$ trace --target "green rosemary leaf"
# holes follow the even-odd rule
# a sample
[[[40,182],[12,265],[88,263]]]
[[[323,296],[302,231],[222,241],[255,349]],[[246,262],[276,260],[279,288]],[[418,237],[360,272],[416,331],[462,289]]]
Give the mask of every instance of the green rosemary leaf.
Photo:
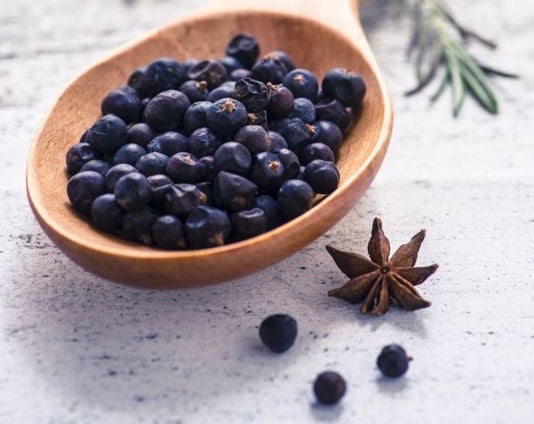
[[[457,117],[462,106],[465,96],[465,87],[460,68],[460,63],[456,57],[452,53],[448,52],[446,53],[447,61],[447,65],[449,69],[451,76],[452,92],[453,104],[453,116]]]
[[[435,76],[443,59],[443,50],[440,46],[432,55],[433,57],[430,63],[430,67],[424,75],[420,75],[418,83],[414,88],[404,93],[407,97],[415,94],[422,90],[431,83]]]
[[[504,78],[517,79],[519,78],[519,74],[511,73],[499,70],[495,68],[484,65],[479,62],[477,62],[478,65],[483,72],[488,76],[494,75],[499,76]]]
[[[485,75],[483,80],[479,80],[472,72],[469,67],[461,67],[462,76],[469,91],[482,106],[490,113],[495,114],[498,112],[497,102],[491,88],[487,83]]]
[[[451,78],[451,77],[449,72],[447,68],[438,87],[434,94],[430,97],[430,102],[434,102],[442,95],[445,90],[445,89],[450,82]]]

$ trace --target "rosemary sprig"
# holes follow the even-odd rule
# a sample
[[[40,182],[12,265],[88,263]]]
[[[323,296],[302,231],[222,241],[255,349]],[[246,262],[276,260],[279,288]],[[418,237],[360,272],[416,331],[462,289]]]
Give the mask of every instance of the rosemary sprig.
[[[472,95],[485,110],[493,114],[498,113],[498,103],[489,77],[494,76],[509,78],[517,78],[516,74],[501,71],[482,64],[467,50],[467,46],[470,41],[475,41],[488,48],[495,49],[496,44],[460,24],[449,9],[445,7],[441,0],[415,0],[413,17],[414,29],[408,48],[408,55],[414,62],[418,85],[404,94],[412,95],[421,91],[426,87],[441,73],[441,80],[437,90],[431,98],[432,102],[436,101],[450,85],[452,89],[452,110],[455,117],[460,113],[466,94]]]

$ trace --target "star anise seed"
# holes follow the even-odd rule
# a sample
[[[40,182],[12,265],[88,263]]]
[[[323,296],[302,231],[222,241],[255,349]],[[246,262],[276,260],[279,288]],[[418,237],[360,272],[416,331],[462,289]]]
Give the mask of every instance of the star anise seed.
[[[382,315],[388,311],[392,299],[403,309],[411,311],[431,306],[430,302],[423,299],[414,287],[424,282],[438,267],[437,263],[426,267],[415,267],[418,253],[425,236],[424,229],[418,233],[407,243],[399,247],[390,258],[390,244],[382,229],[381,219],[375,218],[373,222],[372,235],[368,245],[368,251],[370,260],[359,254],[342,251],[328,245],[326,248],[340,270],[351,279],[343,286],[329,291],[328,295],[343,299],[351,303],[363,303],[360,309],[361,313],[370,313],[377,316]]]

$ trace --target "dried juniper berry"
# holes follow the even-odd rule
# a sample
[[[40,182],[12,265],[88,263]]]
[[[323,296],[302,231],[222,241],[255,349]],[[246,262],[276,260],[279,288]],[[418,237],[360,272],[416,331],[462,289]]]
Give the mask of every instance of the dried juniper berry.
[[[136,91],[139,95],[142,91],[141,86],[142,88],[142,81],[146,71],[147,67],[146,66],[135,69],[129,77],[127,84],[129,86],[136,90]]]
[[[284,179],[290,179],[297,178],[300,172],[300,163],[298,158],[296,154],[292,151],[288,149],[282,149],[277,152],[277,155],[284,168]]]
[[[243,103],[248,112],[256,112],[265,108],[269,102],[271,97],[270,91],[264,83],[250,78],[245,78],[236,82],[234,90],[233,97]]]
[[[181,152],[185,152],[189,151],[190,144],[188,139],[181,133],[172,131],[168,131],[157,136],[148,144],[147,149],[149,153],[157,152],[158,153],[162,153],[168,156],[171,156],[177,153]]]
[[[138,211],[145,207],[149,202],[151,194],[151,187],[146,177],[138,172],[130,173],[120,178],[115,185],[114,192],[117,203],[127,211]]]
[[[207,125],[206,115],[207,109],[211,106],[211,102],[205,101],[197,102],[193,104],[189,107],[185,113],[184,118],[184,128],[185,132],[189,135],[193,132],[199,128],[206,127]]]
[[[204,60],[199,62],[189,69],[186,77],[191,80],[204,81],[208,83],[208,89],[212,90],[228,79],[228,77],[226,69],[222,63],[216,60]]]
[[[105,176],[105,183],[107,191],[113,192],[113,191],[118,180],[125,175],[130,173],[137,172],[137,170],[134,166],[127,164],[119,164],[111,167],[108,171]]]
[[[237,132],[235,136],[235,141],[236,141],[244,146],[253,154],[268,151],[270,147],[270,140],[264,128],[258,125],[246,125]]]
[[[237,81],[241,79],[250,77],[252,72],[250,70],[246,69],[237,69],[233,71],[229,74],[229,79],[233,81]]]
[[[294,343],[296,339],[298,331],[296,319],[286,314],[275,314],[269,316],[262,321],[259,328],[259,336],[264,345],[274,352],[279,353],[286,352]]]
[[[325,371],[318,375],[314,383],[313,388],[317,401],[325,405],[332,405],[338,403],[344,395],[346,391],[346,384],[344,379],[337,372],[329,371]]]
[[[247,68],[251,68],[256,61],[259,55],[259,45],[254,36],[247,34],[236,34],[229,43],[226,48],[226,54],[237,59],[240,62]]]
[[[190,248],[195,249],[214,247],[221,246],[225,243],[230,233],[231,227],[227,213],[219,209],[207,206],[198,206],[189,214],[185,222],[185,231],[188,244]]]
[[[331,148],[327,145],[323,143],[315,142],[317,143],[312,143],[302,149],[299,155],[300,161],[303,165],[306,165],[312,161],[316,159],[320,159],[324,161],[335,162],[334,154]]]
[[[291,70],[295,69],[294,61],[290,58],[288,54],[284,52],[279,50],[275,50],[266,54],[264,57],[272,59],[276,59],[282,62],[285,66],[288,72],[293,71]]]
[[[208,96],[207,100],[213,103],[221,99],[226,98],[234,98],[234,86],[235,82],[229,81],[222,84],[218,87],[212,90]]]
[[[270,101],[266,109],[270,118],[273,119],[278,119],[288,117],[292,112],[294,108],[294,97],[292,92],[287,88],[282,85],[274,85],[268,82],[267,86],[271,94]]]
[[[284,180],[285,171],[284,167],[276,153],[266,152],[261,152],[255,156],[249,177],[258,187],[261,192],[266,193],[271,193],[276,191]]]
[[[338,126],[343,133],[346,130],[350,123],[351,118],[349,113],[343,105],[342,103],[335,99],[326,98],[316,103],[316,116],[318,120],[323,121],[328,121],[332,122]]]
[[[69,175],[72,175],[80,171],[81,167],[88,162],[99,158],[99,153],[88,143],[83,142],[73,145],[68,151],[66,155],[66,164]]]
[[[112,232],[119,228],[124,214],[124,210],[117,203],[113,194],[108,193],[98,196],[92,203],[91,210],[92,222],[95,227],[103,231]]]
[[[136,123],[128,128],[127,137],[127,143],[134,143],[146,149],[149,142],[159,134],[146,123]]]
[[[212,186],[211,182],[199,182],[201,183],[196,183],[195,185],[198,189],[200,192],[200,201],[202,205],[211,206],[213,205],[213,197]]]
[[[343,135],[341,129],[337,125],[332,122],[328,121],[317,121],[309,127],[312,133],[311,140],[309,140],[313,143],[318,142],[325,144],[330,147],[333,152],[337,151],[341,145],[343,141]]]
[[[266,220],[266,230],[270,230],[280,225],[280,219],[278,215],[277,206],[277,201],[272,196],[264,194],[256,197],[254,207],[263,210]]]
[[[310,127],[298,118],[284,118],[284,119],[276,121],[270,124],[270,129],[279,133],[283,136],[287,143],[289,148],[298,153],[303,147],[309,143],[312,133]]]
[[[85,172],[80,172],[70,178],[67,185],[67,192],[69,200],[74,208],[80,212],[85,213],[90,212],[91,206],[94,199],[105,193],[105,184],[104,177],[95,171],[83,171]]]
[[[214,156],[209,155],[207,156],[200,157],[199,160],[204,166],[204,174],[203,179],[211,181],[214,178],[218,171],[216,169],[214,161]]]
[[[166,175],[162,174],[153,174],[155,175],[148,176],[147,179],[151,187],[151,189],[155,189],[166,185],[172,185],[173,181]]]
[[[150,207],[146,207],[140,210],[125,213],[123,217],[121,226],[119,233],[123,236],[132,240],[136,240],[148,245],[152,245],[152,238],[151,233],[152,227],[158,217],[158,212]]]
[[[249,171],[252,160],[251,154],[247,148],[241,144],[236,142],[228,142],[221,145],[216,151],[213,157],[213,161],[214,166],[217,171],[225,171],[237,174],[244,175]]]
[[[172,178],[177,183],[188,183],[192,184],[202,179],[205,172],[204,166],[197,158],[197,157],[189,153],[181,152],[170,157],[166,169],[166,174]]]
[[[179,218],[171,215],[165,215],[156,219],[151,230],[152,240],[156,246],[166,249],[185,249],[187,246],[183,225]]]
[[[151,192],[150,205],[158,210],[163,211],[165,204],[165,197],[168,192],[172,190],[173,184],[172,180],[168,176],[161,174],[157,174],[147,177],[147,179],[151,187]]]
[[[385,377],[396,378],[402,376],[408,370],[410,358],[407,355],[405,350],[401,346],[394,344],[388,345],[383,348],[377,359],[377,366]]]
[[[259,208],[252,208],[254,209],[245,210],[232,214],[230,217],[232,228],[231,236],[235,240],[242,240],[256,236],[265,232],[267,228],[266,225],[266,218],[263,210]]]
[[[317,98],[318,88],[318,83],[314,74],[310,70],[299,68],[293,70],[286,75],[283,80],[283,85],[289,89],[293,94],[295,98],[303,97],[315,102]]]
[[[283,62],[277,59],[269,58],[262,58],[253,66],[252,70],[251,77],[264,83],[280,84],[283,80],[286,74],[287,74],[287,70]]]
[[[303,97],[298,97],[300,98],[295,99],[294,107],[292,112],[290,116],[292,118],[300,118],[304,123],[309,124],[313,124],[316,119],[316,113],[315,106],[312,101],[308,99]]]
[[[80,170],[80,172],[87,171],[93,171],[97,172],[103,176],[104,177],[111,167],[111,165],[106,161],[98,159],[95,159],[85,163]]]
[[[332,193],[338,186],[340,179],[340,175],[336,166],[333,162],[317,159],[308,163],[305,168],[303,175],[303,179],[310,185],[315,193],[326,194]]]
[[[183,94],[187,96],[191,104],[202,101],[206,101],[209,93],[208,86],[206,81],[202,81],[188,80],[181,85],[179,89]]]
[[[156,152],[152,152],[147,154],[140,157],[135,164],[135,167],[139,172],[148,177],[151,176],[165,173],[169,158],[170,157],[162,153]]]
[[[119,148],[115,153],[113,157],[113,164],[128,163],[126,164],[135,165],[138,159],[142,156],[146,154],[146,150],[140,146],[133,143],[129,143]]]
[[[213,155],[216,150],[222,143],[221,139],[211,130],[205,127],[206,128],[200,128],[194,131],[191,135],[189,139],[189,146],[190,144],[189,152],[198,157],[201,157],[209,155]]]
[[[303,181],[295,179],[291,179],[284,182],[280,188],[278,195],[278,201],[277,205],[279,215],[284,222],[290,221],[309,210],[312,206],[313,198],[314,194],[313,190],[309,184]]]
[[[210,128],[217,134],[222,137],[233,137],[238,130],[246,124],[248,120],[247,111],[244,105],[240,102],[234,99],[224,98],[212,104],[207,110],[206,115],[208,126]]]
[[[269,145],[270,146],[269,151],[273,152],[277,152],[281,150],[281,149],[288,148],[287,142],[286,141],[283,136],[278,133],[274,131],[268,131],[267,134],[270,140]]]
[[[153,128],[160,132],[174,130],[180,128],[183,124],[183,118],[186,111],[190,105],[189,99],[182,92],[175,90],[168,90],[158,94],[150,100],[144,111],[144,120]]]
[[[184,217],[191,212],[193,208],[202,204],[201,198],[202,198],[200,190],[195,185],[183,183],[173,185],[170,189],[166,191],[164,198],[164,209],[165,213],[175,215],[180,217]]]
[[[246,178],[236,174],[222,171],[217,174],[214,180],[213,189],[214,200],[217,205],[222,208],[233,212],[245,209],[249,209],[253,207],[254,202],[254,198],[257,192],[257,186],[251,181]]]
[[[113,153],[122,146],[127,143],[127,127],[124,121],[115,115],[108,114],[96,121],[88,131],[87,136],[87,141],[93,148],[102,153]]]
[[[264,110],[256,112],[249,112],[248,114],[248,118],[247,125],[256,125],[260,126],[265,129],[263,130],[268,130],[268,119],[267,112]]]
[[[178,87],[184,80],[185,72],[184,66],[173,59],[169,58],[160,58],[149,64],[144,72],[138,87],[134,87],[142,97],[152,97],[158,94],[158,93]]]
[[[117,116],[127,123],[131,123],[137,121],[140,115],[141,109],[140,99],[136,91],[131,87],[125,86],[116,89],[107,94],[101,102],[101,110],[103,115],[112,114]]]
[[[322,82],[322,89],[326,96],[337,99],[346,107],[357,107],[361,104],[366,92],[366,86],[364,81],[359,74],[348,70],[344,68],[334,68],[326,73]]]
[[[223,64],[226,69],[226,70],[229,75],[235,70],[244,68],[244,66],[236,57],[230,56],[226,56],[219,59],[219,61]]]

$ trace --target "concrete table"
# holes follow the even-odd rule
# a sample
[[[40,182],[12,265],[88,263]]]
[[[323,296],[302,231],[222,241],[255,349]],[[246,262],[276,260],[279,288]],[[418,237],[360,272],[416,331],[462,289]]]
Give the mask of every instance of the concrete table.
[[[534,24],[534,7],[530,2],[488,0],[450,1],[460,18],[500,42],[500,50],[487,56],[489,62],[523,74],[519,82],[496,80],[501,112],[496,118],[485,114],[469,98],[460,119],[451,119],[447,95],[431,108],[425,95],[407,99],[401,93],[413,84],[412,71],[403,54],[410,22],[396,19],[385,1],[370,0],[364,8],[364,20],[393,97],[397,123],[389,152],[377,180],[351,213],[329,233],[284,262],[247,278],[214,287],[181,291],[152,291],[127,288],[96,278],[69,261],[43,234],[28,208],[24,190],[25,158],[32,138],[48,107],[66,84],[92,62],[124,42],[183,13],[201,2],[152,0],[132,1],[0,0],[0,187],[2,195],[0,230],[0,423],[290,423],[319,422],[532,423],[534,418],[534,203],[533,140],[534,52],[531,29]],[[433,302],[433,307],[412,314],[395,309],[380,319],[360,315],[355,307],[325,295],[328,290],[346,280],[323,249],[326,243],[364,253],[373,216],[381,216],[394,248],[424,226],[428,231],[420,256],[419,264],[440,263],[440,270],[421,287],[422,294]],[[296,345],[285,355],[272,355],[259,344],[257,327],[265,315],[288,311],[298,320],[300,332]],[[348,380],[348,392],[341,404],[330,409],[315,404],[310,387],[317,373],[325,369],[338,370]],[[393,342],[402,343],[414,358],[407,376],[394,382],[381,379],[374,363],[381,346]]]

